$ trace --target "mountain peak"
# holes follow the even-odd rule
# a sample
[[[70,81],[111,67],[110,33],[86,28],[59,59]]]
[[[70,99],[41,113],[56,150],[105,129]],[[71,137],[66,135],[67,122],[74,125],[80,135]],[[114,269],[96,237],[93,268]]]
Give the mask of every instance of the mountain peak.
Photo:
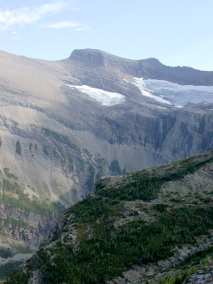
[[[75,61],[79,61],[87,65],[91,66],[104,65],[105,61],[105,58],[109,55],[105,52],[97,49],[91,49],[87,48],[89,49],[77,49],[73,51],[70,57],[70,59]]]
[[[110,59],[114,61],[121,61],[135,62],[141,62],[145,64],[154,65],[163,65],[158,59],[153,57],[145,59],[140,60],[142,59],[137,60],[129,59],[111,54],[101,50],[97,49],[85,48],[87,49],[78,49],[74,50],[71,54],[70,59],[74,60],[78,60],[83,61],[85,58],[88,63],[96,63],[103,64],[105,60]]]
[[[172,67],[162,64],[158,59],[153,57],[145,59],[137,60],[129,59],[117,56],[98,49],[92,49],[88,48],[86,49],[79,49],[73,51],[69,59],[73,63],[81,66],[85,68],[90,68],[90,74],[92,69],[96,69],[97,67],[101,67],[109,73],[116,70],[118,74],[125,74],[130,75],[136,77],[142,77],[148,79],[152,79],[163,80],[184,85],[192,85],[209,86],[213,86],[213,72],[206,71],[202,71],[187,67]]]
[[[139,60],[144,64],[148,64],[154,66],[160,66],[164,65],[160,62],[161,61],[156,58],[152,57],[150,58],[146,58],[148,59]]]
[[[106,52],[98,49],[86,48],[84,49],[77,49],[73,50],[72,55],[71,53],[71,57],[75,56],[77,54],[88,54],[86,55],[93,54],[91,55],[100,54],[106,54]]]

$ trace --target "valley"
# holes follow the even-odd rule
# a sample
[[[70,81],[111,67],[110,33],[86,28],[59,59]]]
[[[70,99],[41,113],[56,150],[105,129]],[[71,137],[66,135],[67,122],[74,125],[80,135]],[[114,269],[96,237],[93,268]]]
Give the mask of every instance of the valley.
[[[153,58],[138,60],[125,59],[99,50],[86,49],[73,51],[70,57],[56,61],[33,59],[0,51],[0,214],[0,278],[6,276],[11,269],[30,257],[49,234],[51,236],[64,211],[83,199],[94,191],[96,182],[105,176],[118,176],[144,169],[168,164],[174,161],[209,151],[213,148],[213,72],[202,71],[187,67],[170,67]]]
[[[95,193],[65,212],[62,228],[47,245],[43,245],[35,255],[27,262],[23,271],[16,274],[6,283],[26,284],[31,283],[68,283],[72,284],[103,283],[114,284],[153,283],[157,284],[180,283],[211,283],[212,276],[213,212],[212,202],[213,190],[213,152],[156,168],[149,169],[124,176],[103,178],[97,185]],[[203,282],[192,282],[195,278],[203,280]]]

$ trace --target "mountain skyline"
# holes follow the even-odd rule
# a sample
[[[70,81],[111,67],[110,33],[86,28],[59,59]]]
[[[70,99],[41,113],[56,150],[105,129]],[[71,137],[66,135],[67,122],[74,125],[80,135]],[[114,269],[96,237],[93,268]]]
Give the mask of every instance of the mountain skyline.
[[[9,284],[159,284],[211,284],[213,279],[213,63],[211,51],[213,47],[213,0],[207,0],[131,0],[86,1],[82,0],[0,0],[0,283]]]
[[[156,57],[151,57],[141,58],[143,57],[135,58],[130,58],[118,55],[119,54],[114,54],[105,50],[94,48],[86,47],[88,48],[83,48],[77,49],[75,48],[69,52],[67,56],[55,59],[52,59],[32,57],[23,54],[19,54],[12,52],[0,49],[0,55],[5,56],[3,55],[14,56],[21,58],[25,58],[31,60],[36,60],[45,62],[59,62],[71,58],[73,54],[77,51],[88,51],[101,53],[105,55],[111,57],[109,56],[115,57],[121,60],[125,60],[134,62],[147,61],[154,62],[158,64],[166,67],[175,68],[189,68],[197,71],[206,72],[213,72],[213,67],[208,69],[202,69],[195,67],[197,66],[189,65],[180,65],[182,64],[173,65],[167,64],[163,61]]]
[[[77,203],[94,193],[95,185],[103,176],[114,176],[113,180],[117,180],[118,176],[148,168],[162,165],[212,150],[213,144],[213,71],[202,71],[188,67],[173,67],[162,64],[156,57],[136,60],[121,57],[96,49],[76,49],[65,59],[53,61],[34,59],[5,52],[0,52],[0,213],[0,281],[6,278],[10,272],[19,268],[39,247],[48,235],[54,237],[64,210]],[[158,184],[167,179],[169,185],[174,177],[174,186],[178,188],[185,172],[184,167],[188,162],[184,160],[182,170],[178,170],[174,173],[166,167],[165,177],[157,178],[150,189],[152,193],[159,189]],[[190,190],[199,179],[198,187],[200,191],[207,186],[212,190],[212,179],[211,175],[212,157],[211,163],[204,165],[201,157],[202,169],[197,180],[197,172],[194,177],[195,182],[185,189]],[[67,283],[88,283],[86,280],[76,282],[64,273],[60,266],[55,269],[57,276],[64,275],[64,279],[70,279]],[[189,163],[187,179],[191,177],[192,171],[197,170],[197,163]],[[103,276],[110,279],[120,275],[122,269],[112,274],[104,271]],[[199,196],[197,201],[211,202],[209,192],[204,196]],[[62,283],[56,279],[48,281],[34,283]],[[130,199],[135,196],[131,189],[131,184],[128,184]],[[142,186],[140,193],[146,195],[147,190]],[[203,212],[209,214],[212,221],[212,210]],[[193,210],[185,215],[196,216]],[[89,273],[91,278],[96,277],[96,273]],[[137,197],[137,184],[133,183]],[[50,7],[46,6],[42,13],[47,11]],[[130,261],[125,269],[129,269],[129,264],[136,262]],[[203,182],[202,189],[200,183],[202,177]],[[103,261],[104,269],[108,267]],[[25,282],[21,280],[21,284],[33,282]],[[171,199],[173,191],[169,192]],[[121,206],[116,203],[116,209]],[[72,278],[76,276],[68,273]],[[208,171],[203,175],[204,169]],[[194,198],[193,193],[189,199]],[[177,205],[181,202],[178,198]],[[170,248],[166,253],[170,254]]]
[[[81,49],[87,47],[101,49],[120,56],[133,59],[155,57],[167,65],[178,65],[191,66],[204,70],[212,70],[212,65],[210,51],[213,47],[212,32],[211,28],[212,24],[211,12],[213,8],[213,1],[172,1],[164,0],[163,2],[136,0],[132,3],[128,1],[114,1],[100,2],[96,0],[87,2],[83,1],[70,0],[46,1],[36,0],[24,1],[10,0],[5,3],[0,3],[0,34],[1,38],[0,49],[13,53],[36,58],[49,59],[53,60],[68,57],[71,49]]]

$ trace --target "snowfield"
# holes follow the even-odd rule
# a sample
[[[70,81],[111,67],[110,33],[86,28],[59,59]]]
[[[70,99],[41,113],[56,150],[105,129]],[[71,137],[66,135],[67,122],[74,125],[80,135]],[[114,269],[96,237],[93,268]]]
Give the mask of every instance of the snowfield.
[[[106,107],[117,105],[125,102],[125,96],[119,93],[106,91],[105,90],[92,87],[85,85],[79,85],[81,86],[75,85],[65,85],[73,89],[76,89],[82,93],[88,96],[92,99],[104,106],[108,106]]]
[[[148,79],[146,80],[142,78],[134,78],[131,83],[138,87],[142,95],[154,100],[160,103],[177,107],[183,107],[188,104],[191,103],[197,104],[202,103],[213,103],[213,86],[202,86],[182,85],[166,81],[160,80]]]
[[[167,100],[164,99],[163,96],[159,96],[154,94],[151,89],[149,89],[146,85],[146,81],[142,78],[134,78],[132,83],[139,89],[142,95],[150,98],[160,103],[165,104],[171,105],[171,103]]]
[[[195,104],[206,103],[210,104],[213,103],[213,86],[202,86],[182,85],[162,80],[149,79],[137,78],[135,77],[127,81],[129,82],[137,87],[140,91],[141,95],[150,99],[161,105],[163,105],[166,107],[172,106],[178,108],[183,107],[191,103]],[[125,102],[126,100],[125,96],[120,93],[112,92],[97,88],[92,87],[87,85],[65,85],[68,87],[77,90],[91,99],[104,106],[108,107],[120,104]]]

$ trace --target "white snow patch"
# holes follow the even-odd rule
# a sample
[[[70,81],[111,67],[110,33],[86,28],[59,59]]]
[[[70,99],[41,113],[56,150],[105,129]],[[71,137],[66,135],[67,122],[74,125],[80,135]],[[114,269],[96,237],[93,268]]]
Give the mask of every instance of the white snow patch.
[[[145,82],[146,81],[142,78],[136,78],[136,77],[134,78],[132,83],[139,89],[142,95],[150,98],[160,103],[170,105],[172,104],[167,100],[166,100],[163,98],[159,96],[153,94],[151,90],[150,89],[146,87]]]
[[[183,107],[188,104],[191,103],[195,104],[206,103],[213,103],[213,86],[202,86],[186,85],[182,85],[162,80],[157,80],[149,79],[144,81],[147,88],[151,89],[153,93],[159,95],[157,96],[162,96],[171,102],[174,106],[178,107]]]
[[[140,90],[142,95],[149,97],[161,103],[174,106],[178,108],[184,107],[186,105],[190,103],[196,104],[205,103],[213,103],[213,86],[202,86],[186,85],[182,85],[162,80],[149,79],[137,78],[133,78],[132,83],[136,85]]]
[[[65,85],[71,88],[76,89],[82,93],[87,95],[88,96],[92,99],[104,106],[111,106],[120,104],[125,102],[125,96],[119,93],[106,91],[105,90],[92,87],[85,85]]]

